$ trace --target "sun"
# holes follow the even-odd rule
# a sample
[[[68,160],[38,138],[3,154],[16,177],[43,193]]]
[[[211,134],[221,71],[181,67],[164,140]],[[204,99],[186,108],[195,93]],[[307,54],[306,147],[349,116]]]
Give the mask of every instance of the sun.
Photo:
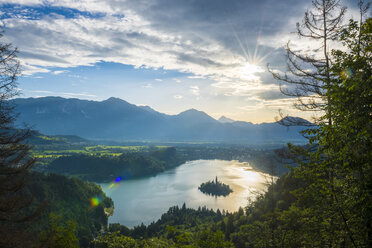
[[[257,73],[264,72],[263,68],[260,66],[252,63],[246,62],[240,69],[240,73],[242,78],[250,80],[254,80],[258,79],[258,76],[255,74]]]
[[[264,71],[260,66],[246,62],[242,67],[242,71],[248,74],[252,74],[260,72],[263,72]]]
[[[238,44],[241,48],[243,60],[239,69],[239,74],[242,79],[252,80],[259,81],[260,77],[256,73],[261,73],[265,71],[264,67],[261,66],[267,57],[271,55],[274,50],[270,49],[268,52],[266,48],[260,49],[259,41],[260,37],[258,35],[255,46],[253,51],[249,49],[248,39],[244,44],[235,31],[234,30],[234,35]]]

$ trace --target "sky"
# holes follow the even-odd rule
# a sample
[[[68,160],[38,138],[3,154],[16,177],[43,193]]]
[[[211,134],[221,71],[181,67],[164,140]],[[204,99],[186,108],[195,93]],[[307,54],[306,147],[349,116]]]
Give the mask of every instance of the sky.
[[[301,22],[305,11],[311,8],[311,0],[112,0],[0,0],[0,23],[3,27],[4,33],[1,42],[11,43],[20,50],[18,55],[22,66],[22,74],[18,80],[21,97],[59,96],[101,101],[111,97],[117,97],[137,105],[147,105],[158,111],[169,114],[177,114],[188,109],[193,108],[203,111],[215,118],[225,116],[232,119],[257,123],[274,121],[279,109],[287,114],[309,118],[310,116],[298,112],[292,107],[293,99],[283,96],[280,92],[278,83],[267,70],[267,65],[278,71],[285,71],[285,57],[284,47],[290,39],[293,48],[297,51],[311,51],[316,44],[299,38],[293,33],[296,28],[296,22]],[[357,13],[355,1],[350,0],[348,16]]]

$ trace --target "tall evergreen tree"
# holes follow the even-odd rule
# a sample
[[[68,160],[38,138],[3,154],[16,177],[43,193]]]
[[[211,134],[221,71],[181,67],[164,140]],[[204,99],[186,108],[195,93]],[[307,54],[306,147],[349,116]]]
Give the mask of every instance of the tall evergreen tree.
[[[14,128],[14,121],[16,117],[12,108],[7,101],[18,94],[17,85],[17,77],[20,73],[20,64],[17,58],[17,49],[13,48],[11,44],[0,43],[0,238],[0,247],[26,247],[24,243],[27,239],[24,238],[26,234],[26,230],[24,223],[31,220],[37,213],[25,209],[30,207],[32,201],[31,197],[27,197],[23,190],[25,183],[24,177],[32,165],[36,161],[28,156],[30,148],[25,142],[26,137],[30,134],[28,130],[20,131]]]

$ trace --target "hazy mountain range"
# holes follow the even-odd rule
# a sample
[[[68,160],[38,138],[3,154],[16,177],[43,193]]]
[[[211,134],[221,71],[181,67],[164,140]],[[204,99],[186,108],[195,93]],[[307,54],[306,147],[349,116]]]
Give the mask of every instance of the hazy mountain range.
[[[103,101],[94,101],[75,99],[67,99],[59,97],[44,97],[40,98],[19,98],[10,100],[19,114],[17,124],[27,123],[32,128],[48,135],[77,135],[84,138],[114,140],[149,141],[199,142],[211,142],[248,143],[304,141],[304,138],[298,133],[303,127],[285,127],[275,122],[271,123],[253,124],[249,122],[235,121],[225,117],[216,120],[204,112],[193,109],[188,110],[176,115],[169,115],[158,112],[147,106],[137,106],[120,99],[113,97]]]

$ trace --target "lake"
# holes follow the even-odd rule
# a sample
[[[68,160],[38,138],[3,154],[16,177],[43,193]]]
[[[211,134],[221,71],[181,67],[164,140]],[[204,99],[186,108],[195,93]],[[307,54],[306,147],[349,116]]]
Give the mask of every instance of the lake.
[[[247,163],[243,163],[236,161],[212,160],[197,160],[185,163],[174,169],[166,171],[155,176],[137,179],[125,180],[110,188],[111,183],[100,184],[104,192],[113,199],[115,208],[114,214],[109,219],[109,223],[119,223],[131,227],[142,223],[147,224],[157,220],[172,206],[186,204],[186,206],[197,209],[200,205],[209,208],[224,210],[231,212],[247,205],[249,199],[254,198],[258,193],[263,192],[266,188],[270,178],[268,174],[256,171]],[[200,184],[207,181],[214,180],[217,175],[219,181],[229,185],[233,192],[229,195],[225,197],[215,197],[204,194],[198,190]]]

